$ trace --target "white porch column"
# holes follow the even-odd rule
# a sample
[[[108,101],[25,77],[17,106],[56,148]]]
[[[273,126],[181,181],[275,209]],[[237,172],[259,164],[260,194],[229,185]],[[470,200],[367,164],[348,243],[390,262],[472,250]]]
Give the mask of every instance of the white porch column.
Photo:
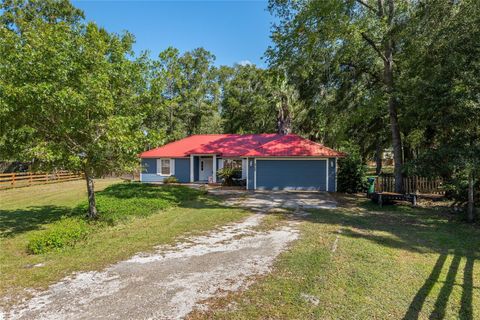
[[[194,156],[192,155],[190,155],[190,182],[193,183],[194,181]]]
[[[212,176],[213,183],[216,183],[217,179],[216,180],[217,172],[217,165],[216,156],[214,153],[213,158],[213,178]]]

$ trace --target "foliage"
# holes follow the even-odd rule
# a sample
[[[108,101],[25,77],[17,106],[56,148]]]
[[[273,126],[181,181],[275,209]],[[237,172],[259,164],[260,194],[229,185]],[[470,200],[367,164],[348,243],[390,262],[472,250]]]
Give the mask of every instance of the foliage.
[[[83,172],[87,180],[91,182],[92,177],[117,172],[129,171],[137,166],[137,155],[145,141],[142,125],[144,115],[139,101],[144,85],[141,72],[141,61],[133,59],[132,45],[134,40],[132,34],[114,35],[92,23],[84,22],[78,12],[66,1],[59,2],[51,1],[44,5],[36,1],[4,2],[0,30],[0,48],[2,59],[0,70],[0,100],[2,123],[0,135],[5,142],[1,144],[6,155],[21,160],[39,159],[44,166],[65,168],[71,171]],[[93,184],[89,183],[90,215],[96,217]],[[50,14],[57,14],[61,15],[52,21]],[[31,10],[32,6],[39,6],[39,10]]]
[[[163,182],[165,184],[178,183],[179,182],[177,178],[174,176],[170,176],[165,178],[164,177]]]
[[[192,201],[197,199],[204,194],[197,190],[183,186],[167,186],[151,185],[132,182],[112,185],[102,191],[97,193],[98,208],[101,215],[99,223],[115,224],[127,220],[132,217],[144,217],[178,205],[184,202]],[[81,212],[86,212],[86,204],[75,209]]]
[[[358,154],[353,153],[348,155],[344,158],[340,158],[338,161],[337,182],[337,190],[340,192],[352,193],[363,192],[367,189],[366,173],[367,169],[361,158]]]
[[[97,206],[101,217],[97,221],[89,223],[82,218],[88,210],[88,204],[82,204],[73,209],[69,215],[54,223],[46,230],[39,231],[32,236],[27,246],[28,253],[38,254],[62,248],[71,247],[80,241],[86,239],[89,234],[96,231],[96,229],[118,224],[119,223],[124,223],[133,217],[145,217],[158,212],[185,202],[197,200],[203,193],[197,190],[181,186],[157,186],[135,183],[120,183],[108,187],[104,190],[97,193]]]
[[[478,76],[480,69],[480,48],[470,39],[478,39],[480,35],[480,7],[477,1],[466,0],[453,3],[434,1],[428,6],[420,7],[413,19],[412,27],[406,30],[416,34],[406,45],[402,67],[405,71],[399,81],[402,91],[406,93],[402,97],[405,102],[405,127],[408,128],[407,134],[414,142],[411,147],[417,155],[412,164],[416,170],[442,176],[449,183],[450,195],[459,201],[468,200],[468,192],[473,196],[469,201],[470,205],[468,219],[473,220],[474,189],[479,180],[480,171],[480,102],[478,94],[480,87]]]
[[[77,218],[69,218],[65,217],[54,223],[46,230],[40,231],[31,236],[27,245],[27,251],[32,254],[41,254],[49,251],[56,250],[68,247],[73,247],[78,242],[86,239],[91,230],[90,226],[83,219]]]
[[[222,180],[222,184],[226,186],[231,186],[235,185],[235,183],[234,179],[239,177],[240,175],[241,177],[241,169],[237,168],[229,167],[223,167],[222,169],[218,170],[218,176],[223,179]]]
[[[201,47],[181,53],[177,48],[167,48],[154,60],[146,53],[133,55],[134,36],[128,33],[116,35],[86,21],[83,13],[65,0],[19,0],[1,2],[0,14],[0,151],[3,157],[55,167],[85,172],[88,177],[129,170],[138,165],[136,155],[143,150],[193,134],[218,133],[250,133],[293,132],[335,148],[348,144],[357,145],[360,159],[365,162],[381,155],[384,149],[392,146],[396,161],[395,174],[418,172],[440,176],[456,186],[468,184],[469,195],[480,178],[480,125],[479,93],[480,54],[476,39],[480,37],[480,7],[475,0],[448,1],[364,0],[299,1],[269,0],[269,10],[277,18],[272,30],[273,45],[265,54],[270,68],[262,69],[253,65],[215,66],[215,55]],[[467,196],[462,188],[456,188],[459,199]],[[91,191],[91,207],[96,203]]]
[[[170,47],[160,53],[158,59],[150,61],[148,65],[148,75],[147,79],[148,87],[144,103],[148,115],[145,120],[145,124],[147,133],[164,135],[167,141],[173,141],[192,134],[211,133],[221,133],[221,120],[218,112],[220,100],[220,79],[223,71],[213,65],[215,58],[213,54],[202,48],[198,48],[181,55],[178,49]]]
[[[302,106],[295,88],[289,84],[283,71],[276,69],[263,70],[253,65],[235,65],[222,83],[223,93],[221,104],[222,116],[224,120],[224,131],[230,133],[269,133],[276,132],[289,133],[298,131],[297,118],[301,119]]]
[[[398,120],[399,102],[396,95],[397,87],[395,80],[401,70],[395,67],[399,59],[397,55],[405,40],[399,35],[408,23],[414,2],[389,0],[383,1],[340,0],[324,1],[294,1],[272,0],[268,2],[270,11],[279,18],[273,29],[272,36],[275,46],[268,49],[267,56],[272,66],[285,68],[290,81],[300,93],[300,97],[305,104],[305,112],[308,116],[303,127],[306,133],[332,146],[340,146],[344,139],[354,141],[361,145],[364,158],[385,147],[388,142],[392,144],[395,161],[396,190],[401,191],[402,183],[402,146],[401,127]]]

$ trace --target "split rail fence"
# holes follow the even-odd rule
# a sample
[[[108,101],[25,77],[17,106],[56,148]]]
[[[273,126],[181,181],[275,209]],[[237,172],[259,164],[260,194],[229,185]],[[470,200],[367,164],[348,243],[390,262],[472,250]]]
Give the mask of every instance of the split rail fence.
[[[429,178],[423,177],[413,176],[411,177],[404,177],[403,181],[403,185],[404,193],[409,194],[423,194],[440,195],[444,195],[445,191],[443,187],[443,180],[440,178]],[[394,176],[388,175],[382,175],[375,178],[375,192],[394,192],[395,186],[395,180]]]
[[[28,172],[6,173],[0,173],[0,189],[12,188],[28,186],[39,184],[55,183],[76,180],[84,178],[82,174],[65,171],[58,171],[51,173],[36,173]]]

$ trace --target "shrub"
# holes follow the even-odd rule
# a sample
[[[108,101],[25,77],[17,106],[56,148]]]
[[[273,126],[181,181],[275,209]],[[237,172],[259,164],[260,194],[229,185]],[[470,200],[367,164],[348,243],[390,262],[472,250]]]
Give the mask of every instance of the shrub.
[[[344,158],[339,159],[338,163],[337,184],[338,182],[337,190],[340,192],[350,193],[365,192],[367,188],[366,173],[366,167],[359,156],[355,154],[351,154]]]
[[[174,176],[171,176],[164,178],[163,183],[166,184],[178,183],[179,182],[177,178]]]
[[[223,179],[222,184],[223,185],[227,186],[231,186],[235,185],[234,179],[240,176],[241,178],[241,170],[237,168],[225,167],[219,170],[218,171],[218,176]]]
[[[183,202],[198,199],[203,193],[197,190],[183,186],[167,185],[151,185],[139,183],[119,183],[111,186],[97,193],[97,208],[99,212],[99,218],[95,223],[105,223],[108,225],[114,225],[121,222],[127,221],[134,217],[145,217],[157,213],[162,210],[179,205]],[[88,208],[88,203],[86,202],[78,207],[79,215],[86,215]]]
[[[70,217],[66,218],[65,217],[60,220],[52,224],[48,229],[37,232],[28,240],[27,248],[28,252],[34,254],[39,254],[67,247],[72,247],[78,242],[85,239],[90,231],[90,227],[87,222],[79,218],[74,218]]]

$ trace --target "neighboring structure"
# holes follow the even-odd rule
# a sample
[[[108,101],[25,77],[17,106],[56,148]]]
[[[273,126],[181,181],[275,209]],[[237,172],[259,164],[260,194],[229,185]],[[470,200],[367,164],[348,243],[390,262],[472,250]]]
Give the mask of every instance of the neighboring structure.
[[[281,190],[285,189],[302,190],[336,191],[337,159],[345,154],[293,134],[286,135],[272,134],[220,134],[216,135],[194,135],[145,152],[140,155],[143,169],[140,178],[142,182],[162,182],[165,177],[174,176],[182,183],[217,183],[217,171],[225,165],[232,165],[241,168],[242,176],[246,181],[246,189],[257,190]]]

